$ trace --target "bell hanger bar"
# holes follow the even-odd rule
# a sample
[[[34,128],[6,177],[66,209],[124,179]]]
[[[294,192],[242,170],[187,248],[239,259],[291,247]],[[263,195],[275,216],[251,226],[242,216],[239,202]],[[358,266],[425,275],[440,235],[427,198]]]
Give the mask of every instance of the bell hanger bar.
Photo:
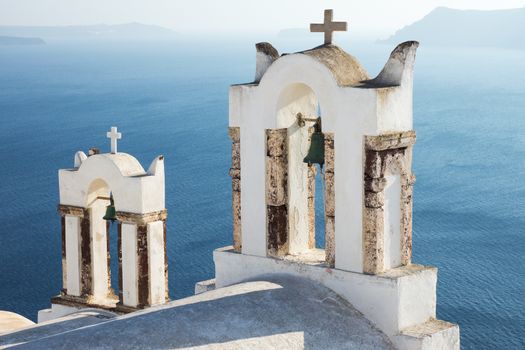
[[[296,117],[298,125],[301,127],[305,126],[305,122],[309,121],[310,122],[319,122],[320,117],[314,117],[316,118],[309,117],[311,118],[303,116],[301,112],[297,113]]]

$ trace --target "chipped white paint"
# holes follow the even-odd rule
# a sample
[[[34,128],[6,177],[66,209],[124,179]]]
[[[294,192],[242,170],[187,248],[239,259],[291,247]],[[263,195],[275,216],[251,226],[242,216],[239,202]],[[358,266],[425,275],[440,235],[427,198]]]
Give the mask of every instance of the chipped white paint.
[[[66,287],[68,295],[79,296],[81,292],[80,281],[80,220],[77,216],[65,215],[65,228],[66,250]]]
[[[122,251],[122,282],[123,288],[122,292],[124,305],[132,307],[136,307],[138,304],[138,292],[137,269],[138,264],[137,245],[137,228],[135,224],[123,223],[121,229]]]
[[[401,192],[400,175],[386,175],[387,184],[384,193],[385,198],[384,201],[384,264],[386,270],[397,267],[401,265]]]
[[[165,272],[164,249],[164,225],[162,221],[156,221],[147,224],[148,254],[149,260],[148,264],[149,268],[150,284],[150,301],[151,305],[163,304],[165,301],[165,292],[166,294],[165,285]]]

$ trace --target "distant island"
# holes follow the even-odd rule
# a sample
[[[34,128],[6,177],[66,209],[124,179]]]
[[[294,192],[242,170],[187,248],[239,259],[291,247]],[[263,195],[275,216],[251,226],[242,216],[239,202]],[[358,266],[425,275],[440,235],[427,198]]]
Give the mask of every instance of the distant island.
[[[515,49],[525,49],[525,8],[502,10],[481,11],[477,10],[460,10],[438,7],[421,20],[403,28],[387,39],[378,42],[392,44],[408,40],[418,40],[424,45],[455,46],[486,46]]]
[[[44,45],[45,43],[46,42],[42,39],[37,37],[22,37],[4,36],[0,36],[0,45]]]
[[[40,37],[46,40],[51,39],[144,39],[167,39],[174,38],[178,35],[175,31],[165,28],[159,26],[136,23],[125,23],[127,24],[109,25],[103,24],[95,25],[61,26],[0,26],[0,36],[29,37]]]

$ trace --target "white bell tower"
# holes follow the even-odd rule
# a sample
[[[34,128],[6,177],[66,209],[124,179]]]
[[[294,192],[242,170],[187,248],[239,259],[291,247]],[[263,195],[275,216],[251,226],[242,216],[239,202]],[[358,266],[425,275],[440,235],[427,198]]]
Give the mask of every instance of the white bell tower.
[[[412,264],[412,196],[415,177],[412,171],[412,149],[416,139],[412,117],[413,70],[418,43],[414,41],[404,42],[393,50],[383,69],[375,78],[371,78],[358,60],[332,43],[332,31],[347,29],[344,22],[332,22],[332,12],[327,10],[324,24],[313,24],[311,30],[325,32],[325,44],[316,48],[282,56],[268,43],[257,43],[257,67],[256,82],[234,85],[230,89],[229,133],[232,140],[232,154],[233,246],[219,249],[214,252],[217,288],[275,273],[286,273],[311,279],[332,289],[352,304],[388,336],[399,349],[459,349],[459,329],[457,325],[436,320],[436,294],[437,268]],[[303,162],[309,148],[314,123],[320,117],[324,139],[324,188],[315,189],[316,168]],[[322,250],[315,247],[315,191],[324,191],[325,245]]]
[[[61,216],[63,286],[60,294],[52,299],[52,309],[39,311],[39,321],[55,318],[84,307],[93,307],[123,313],[169,301],[167,260],[166,251],[166,226],[164,156],[157,156],[146,172],[136,158],[128,154],[117,152],[117,140],[123,136],[113,126],[107,136],[111,141],[111,153],[87,155],[81,151],[75,154],[74,168],[59,170],[59,182],[60,202],[58,209]],[[118,256],[109,256],[109,227],[111,223],[103,218],[112,198],[114,203],[115,219],[118,229]],[[118,274],[119,293],[115,296],[111,283],[110,274]],[[110,271],[109,259],[118,259],[118,271]]]

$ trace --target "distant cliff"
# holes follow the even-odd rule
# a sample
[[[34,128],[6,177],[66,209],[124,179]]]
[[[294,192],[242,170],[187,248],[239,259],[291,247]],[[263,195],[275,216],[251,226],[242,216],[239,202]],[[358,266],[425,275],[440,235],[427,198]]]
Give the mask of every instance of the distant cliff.
[[[0,45],[41,45],[45,44],[45,41],[40,38],[32,37],[20,37],[4,36],[0,36]]]
[[[421,20],[403,28],[387,39],[379,42],[393,44],[408,40],[418,40],[424,45],[457,46],[487,46],[517,49],[525,49],[525,8],[516,9],[484,11],[476,10],[461,10],[439,7],[430,13]]]
[[[46,39],[118,39],[163,39],[176,37],[177,33],[169,29],[158,26],[135,23],[126,23],[128,24],[110,25],[103,24],[97,25],[67,26],[0,26],[0,35],[6,36],[29,37],[40,37]]]

